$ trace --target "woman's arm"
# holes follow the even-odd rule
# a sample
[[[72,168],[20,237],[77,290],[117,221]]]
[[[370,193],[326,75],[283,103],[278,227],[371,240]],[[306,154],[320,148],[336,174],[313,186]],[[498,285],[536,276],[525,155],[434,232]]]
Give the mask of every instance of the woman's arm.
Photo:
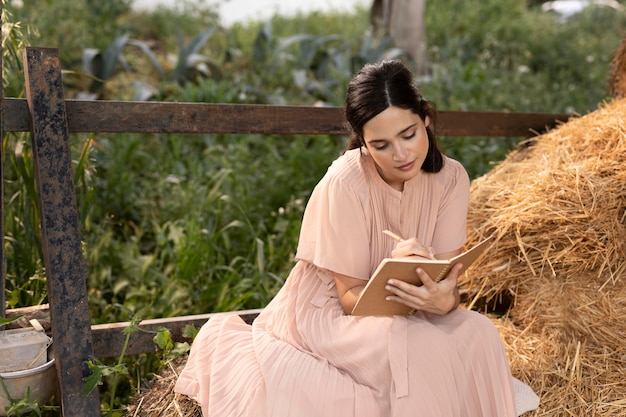
[[[337,273],[333,273],[335,281],[339,299],[345,313],[350,315],[360,294],[365,286],[367,282],[362,279],[355,278]]]

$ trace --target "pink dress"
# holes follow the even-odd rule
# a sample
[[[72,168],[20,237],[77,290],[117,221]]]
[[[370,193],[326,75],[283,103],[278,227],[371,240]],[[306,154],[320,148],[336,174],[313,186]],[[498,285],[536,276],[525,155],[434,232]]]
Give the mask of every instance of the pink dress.
[[[469,196],[469,177],[459,162],[446,158],[443,170],[435,174],[422,172],[406,184],[402,192],[393,189],[380,178],[370,155],[357,149],[347,152],[335,161],[313,192],[305,211],[295,265],[281,290],[250,326],[234,314],[217,315],[204,325],[194,341],[188,361],[175,386],[175,391],[189,396],[201,404],[203,415],[213,417],[395,417],[516,416],[511,374],[500,336],[490,320],[476,312],[458,309],[444,316],[420,312],[408,317],[355,317],[344,314],[337,297],[332,271],[367,280],[382,258],[390,255],[396,243],[380,231],[389,229],[405,237],[415,236],[441,253],[459,249],[465,241],[465,221]]]

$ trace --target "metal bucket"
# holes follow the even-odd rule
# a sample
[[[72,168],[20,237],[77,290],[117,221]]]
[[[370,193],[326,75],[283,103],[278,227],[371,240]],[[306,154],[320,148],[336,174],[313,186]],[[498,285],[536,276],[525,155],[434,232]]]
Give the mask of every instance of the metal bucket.
[[[54,358],[50,357],[52,339],[45,334],[42,327],[39,325],[34,328],[24,328],[2,331],[0,333],[0,416],[7,416],[5,408],[11,405],[11,401],[22,400],[29,394],[29,401],[36,402],[40,405],[45,404],[51,400],[57,390],[57,378]],[[19,411],[28,412],[24,409]]]
[[[44,364],[34,368],[24,370],[0,373],[0,416],[6,416],[5,407],[8,407],[11,403],[10,399],[18,400],[26,397],[27,391],[30,387],[30,401],[37,401],[40,406],[50,401],[56,392],[57,388],[57,381],[55,365],[55,360],[52,358]]]

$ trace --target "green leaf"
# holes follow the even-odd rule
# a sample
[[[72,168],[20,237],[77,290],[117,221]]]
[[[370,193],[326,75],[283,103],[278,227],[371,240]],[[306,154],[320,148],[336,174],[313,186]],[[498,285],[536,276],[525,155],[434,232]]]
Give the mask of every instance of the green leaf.
[[[41,410],[37,400],[31,400],[31,390],[29,385],[26,391],[25,397],[17,400],[11,399],[9,407],[5,407],[6,415],[10,416],[15,415],[21,415],[27,412],[35,413],[37,416],[41,416]]]
[[[140,50],[148,57],[153,66],[159,74],[161,80],[166,80],[166,73],[163,67],[158,60],[156,56],[149,47],[148,45],[141,41],[133,39],[129,39],[127,43],[131,46],[137,47]]]
[[[8,318],[0,317],[0,327],[1,327],[14,322],[18,320],[24,316],[22,315],[11,318]]]
[[[135,332],[144,330],[139,327],[140,322],[141,323],[142,319],[140,319],[138,314],[134,316],[133,317],[130,323],[127,327],[123,329],[123,334],[127,335],[127,336]]]
[[[194,326],[195,325],[189,324],[183,328],[182,335],[187,338],[189,338],[193,340],[197,335],[199,331],[199,329]]]
[[[184,342],[180,343],[176,343],[174,347],[171,352],[172,356],[177,357],[179,357],[183,355],[188,353],[190,350],[190,346],[187,342]]]
[[[103,364],[94,358],[92,361],[88,361],[86,362],[90,369],[92,373],[87,377],[82,380],[86,382],[83,388],[83,395],[86,396],[90,394],[97,385],[102,385],[103,373]]]
[[[164,327],[158,329],[157,334],[154,336],[153,341],[159,348],[169,352],[171,351],[174,345],[173,342],[170,331]]]

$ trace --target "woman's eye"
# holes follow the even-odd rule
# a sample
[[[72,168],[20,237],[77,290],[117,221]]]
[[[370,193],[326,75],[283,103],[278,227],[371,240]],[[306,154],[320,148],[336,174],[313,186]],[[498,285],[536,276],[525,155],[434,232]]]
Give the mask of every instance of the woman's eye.
[[[408,139],[406,140],[414,138],[416,134],[415,130],[414,132],[413,132],[410,134],[406,136],[404,136],[404,139]]]
[[[374,147],[375,149],[381,151],[379,150],[383,150],[389,145],[385,144],[382,144],[384,145],[379,145]]]

